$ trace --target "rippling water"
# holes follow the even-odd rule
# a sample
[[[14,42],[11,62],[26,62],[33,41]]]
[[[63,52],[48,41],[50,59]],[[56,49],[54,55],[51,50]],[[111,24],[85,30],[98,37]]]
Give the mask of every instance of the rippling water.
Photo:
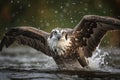
[[[83,70],[86,70],[84,71],[79,72],[79,70],[76,70],[76,73],[74,74],[75,71],[71,71],[63,70],[61,71],[57,69],[57,66],[52,58],[45,55],[40,52],[37,51],[32,48],[24,46],[20,46],[22,47],[18,47],[4,48],[3,50],[0,54],[0,80],[13,80],[17,79],[22,80],[54,80],[68,80],[89,79],[93,79],[92,77],[94,76],[95,78],[96,75],[98,71],[99,72],[100,70],[99,76],[100,77],[101,77],[100,75],[107,75],[102,73],[104,73],[108,72],[112,73],[115,77],[116,74],[117,76],[112,79],[114,80],[119,80],[120,72],[120,49],[114,48],[105,48],[97,49],[94,53],[92,57],[88,59],[89,61],[89,68]],[[95,72],[96,74],[93,75],[93,76],[88,75],[89,73],[93,73]],[[86,75],[86,77],[78,75],[80,72],[80,74],[84,74]],[[97,77],[93,80],[99,80],[104,78],[97,78]],[[87,74],[87,72],[85,73],[85,71],[91,71]],[[92,70],[93,72],[91,72]],[[89,78],[88,77],[89,76]]]
[[[3,49],[3,50],[0,55],[0,62],[1,66],[0,67],[3,68],[15,68],[22,69],[20,68],[27,69],[46,69],[54,67],[54,68],[56,67],[55,63],[52,59],[52,58],[47,56],[42,53],[35,50],[29,47],[17,47],[13,48],[9,48]]]

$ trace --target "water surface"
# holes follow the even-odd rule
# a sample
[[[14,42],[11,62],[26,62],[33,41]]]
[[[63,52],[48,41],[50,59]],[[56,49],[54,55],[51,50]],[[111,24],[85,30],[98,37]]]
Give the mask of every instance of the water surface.
[[[89,68],[87,68],[79,70],[68,70],[70,69],[59,70],[57,66],[52,58],[47,56],[40,52],[35,50],[32,48],[24,46],[19,46],[21,47],[16,47],[4,48],[3,50],[0,54],[0,80],[80,80],[78,79],[85,80],[99,80],[108,79],[119,80],[120,72],[120,49],[118,48],[101,48],[96,50],[91,58],[88,59],[90,64],[89,63]]]

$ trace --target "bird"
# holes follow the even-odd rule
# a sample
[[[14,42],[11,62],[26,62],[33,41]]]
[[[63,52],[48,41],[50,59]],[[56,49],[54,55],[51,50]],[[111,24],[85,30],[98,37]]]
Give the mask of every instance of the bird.
[[[58,28],[58,27],[52,30],[50,33],[33,27],[27,26],[14,27],[10,29],[7,30],[1,41],[0,46],[0,51],[2,51],[3,47],[6,46],[7,48],[16,41],[18,44],[25,45],[29,46],[39,51],[40,51],[46,55],[52,57],[58,66],[59,67],[66,67],[68,63],[69,64],[68,67],[71,65],[77,66],[78,68],[81,67],[85,68],[84,67],[88,66],[89,62],[87,59],[92,56],[94,50],[95,52],[96,48],[100,43],[104,37],[104,36],[108,31],[115,30],[120,30],[120,20],[111,17],[94,15],[85,15],[80,21],[74,28]]]

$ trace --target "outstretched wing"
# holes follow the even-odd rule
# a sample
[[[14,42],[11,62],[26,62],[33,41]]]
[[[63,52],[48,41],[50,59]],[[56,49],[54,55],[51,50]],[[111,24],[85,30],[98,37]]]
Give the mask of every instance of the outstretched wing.
[[[49,35],[50,34],[41,30],[35,29],[37,28],[29,27],[14,27],[16,28],[12,28],[7,31],[0,44],[0,52],[2,50],[3,46],[9,47],[12,43],[16,41],[18,44],[27,45],[44,53],[48,55],[50,55],[50,49],[48,47],[47,42],[47,38]]]
[[[100,16],[94,15],[86,15],[88,16],[84,16],[80,23],[74,28],[73,33],[75,36],[75,38],[78,38],[75,40],[78,40],[79,46],[82,47],[83,47],[83,51],[85,56],[88,57],[92,56],[92,53],[98,45],[103,37],[107,31],[112,30],[120,30],[120,20],[113,18]]]

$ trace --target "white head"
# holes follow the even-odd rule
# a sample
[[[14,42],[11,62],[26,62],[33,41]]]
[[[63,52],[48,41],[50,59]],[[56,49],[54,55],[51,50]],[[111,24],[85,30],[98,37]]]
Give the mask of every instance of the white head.
[[[54,41],[59,41],[64,40],[62,41],[67,40],[67,31],[63,29],[59,28],[56,28],[52,30],[50,36],[48,37]]]
[[[59,54],[57,55],[64,55],[65,52],[67,48],[67,46],[70,46],[70,42],[71,42],[69,38],[68,37],[67,29],[56,28],[52,30],[50,36],[48,37],[48,41],[47,39],[50,49],[57,53]]]

